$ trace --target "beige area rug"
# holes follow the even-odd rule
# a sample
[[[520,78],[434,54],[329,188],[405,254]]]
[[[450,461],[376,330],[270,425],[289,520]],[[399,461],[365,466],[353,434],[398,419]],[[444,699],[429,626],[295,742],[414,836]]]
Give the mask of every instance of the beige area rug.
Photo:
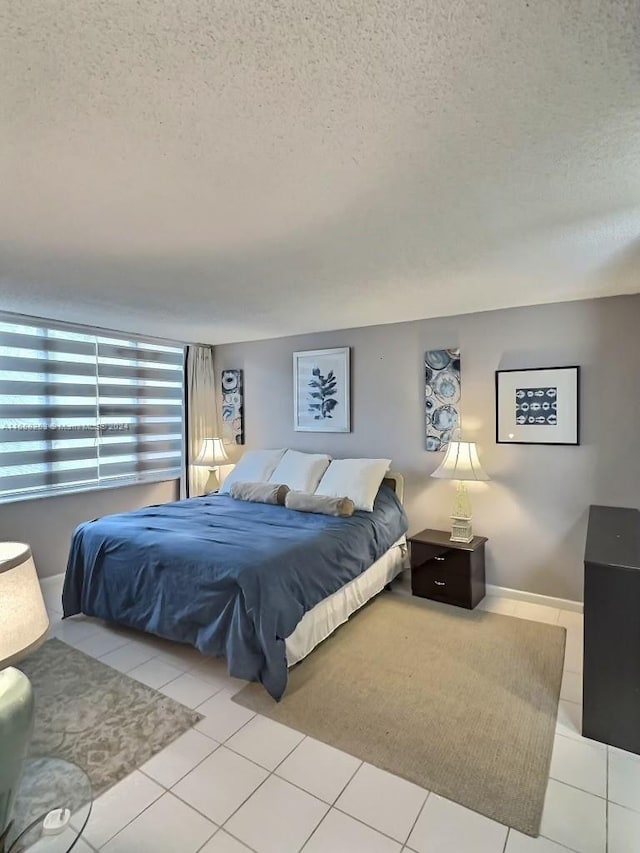
[[[538,835],[551,758],[563,666],[566,629],[477,610],[470,611],[385,593],[369,604],[290,672],[289,688],[279,704],[272,700],[260,685],[250,684],[234,696],[234,701],[527,834]]]
[[[33,756],[46,756],[62,758],[81,767],[89,777],[95,798],[145,762],[201,719],[201,715],[57,639],[52,639],[18,665],[31,681],[35,698],[35,718],[34,733],[30,751]],[[48,780],[48,786],[63,786],[65,780]],[[40,796],[34,785],[34,800]],[[29,804],[23,801],[23,807],[30,810]]]

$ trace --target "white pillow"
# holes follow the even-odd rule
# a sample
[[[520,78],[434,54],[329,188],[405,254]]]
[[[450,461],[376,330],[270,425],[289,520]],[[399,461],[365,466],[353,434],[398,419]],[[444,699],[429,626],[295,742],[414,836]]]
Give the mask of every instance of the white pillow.
[[[308,454],[289,449],[285,453],[270,477],[270,482],[288,485],[291,490],[300,491],[311,494],[315,491],[331,460],[327,454]]]
[[[374,501],[382,481],[392,461],[388,459],[342,459],[332,461],[314,494],[335,497],[348,497],[353,501],[357,510],[372,511]]]
[[[286,450],[250,450],[246,451],[230,473],[225,479],[220,489],[220,493],[229,493],[232,485],[236,482],[267,482]]]

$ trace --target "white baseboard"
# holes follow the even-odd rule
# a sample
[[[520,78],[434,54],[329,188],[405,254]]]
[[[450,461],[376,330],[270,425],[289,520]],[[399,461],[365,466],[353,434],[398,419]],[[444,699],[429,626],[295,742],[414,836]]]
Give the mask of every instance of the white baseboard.
[[[583,612],[583,603],[578,601],[543,595],[520,590],[512,589],[488,584],[486,588],[486,592],[488,596],[496,596],[503,597],[564,609],[581,613]]]

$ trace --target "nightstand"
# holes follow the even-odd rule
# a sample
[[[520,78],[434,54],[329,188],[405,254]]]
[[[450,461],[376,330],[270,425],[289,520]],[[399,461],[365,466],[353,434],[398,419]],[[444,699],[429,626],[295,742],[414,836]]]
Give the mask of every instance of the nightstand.
[[[412,593],[417,596],[470,609],[474,608],[485,596],[485,537],[476,536],[470,543],[451,542],[449,532],[427,529],[409,538],[411,553],[411,571]]]

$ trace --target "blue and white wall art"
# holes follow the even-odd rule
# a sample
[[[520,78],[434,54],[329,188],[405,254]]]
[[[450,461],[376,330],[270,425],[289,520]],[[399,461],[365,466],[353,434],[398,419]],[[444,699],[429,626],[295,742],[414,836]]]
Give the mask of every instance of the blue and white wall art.
[[[445,451],[453,431],[459,425],[460,419],[459,410],[461,395],[460,349],[438,349],[425,352],[425,407],[426,429],[426,450],[431,451]]]
[[[222,436],[224,444],[232,444],[243,445],[245,441],[244,434],[244,426],[243,373],[242,369],[227,369],[222,371],[221,379],[222,391]]]
[[[576,366],[503,370],[496,371],[496,443],[566,445],[576,445],[580,443],[580,368]]]
[[[515,394],[516,421],[517,425],[557,425],[557,404],[558,391],[557,387],[545,387],[543,388],[517,388]]]

